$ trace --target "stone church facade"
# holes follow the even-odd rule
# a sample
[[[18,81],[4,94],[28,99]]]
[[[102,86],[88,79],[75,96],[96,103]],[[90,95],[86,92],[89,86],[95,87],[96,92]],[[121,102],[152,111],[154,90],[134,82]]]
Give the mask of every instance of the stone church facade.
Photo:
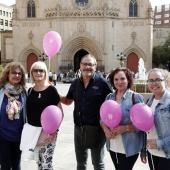
[[[2,34],[2,62],[11,59],[14,61],[20,62],[26,69],[28,73],[32,64],[32,63],[38,60],[40,55],[44,52],[42,44],[44,35],[50,31],[56,31],[61,35],[62,41],[62,46],[59,52],[52,58],[45,61],[50,70],[57,72],[61,71],[65,72],[71,69],[75,71],[79,69],[79,64],[83,55],[90,53],[96,57],[98,64],[97,70],[107,72],[119,66],[120,62],[117,58],[117,55],[121,53],[126,56],[126,60],[123,66],[126,66],[136,73],[138,70],[138,62],[141,57],[144,61],[147,72],[152,66],[153,19],[152,9],[148,0],[123,0],[119,1],[113,0],[38,0],[16,0],[16,4],[13,11],[13,31]]]

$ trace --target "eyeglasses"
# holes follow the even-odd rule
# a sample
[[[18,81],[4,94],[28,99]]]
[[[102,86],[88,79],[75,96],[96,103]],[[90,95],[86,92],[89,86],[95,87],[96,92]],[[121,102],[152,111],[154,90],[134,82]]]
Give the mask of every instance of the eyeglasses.
[[[20,72],[12,71],[11,74],[15,76],[19,75],[17,76],[21,77],[22,75],[22,73]]]
[[[33,69],[32,72],[35,73],[39,73],[37,72],[41,73],[44,73],[46,71],[42,69]]]
[[[154,80],[152,79],[147,80],[148,84],[154,84],[152,83],[159,84],[163,81],[165,80],[163,79],[159,79],[159,78]]]
[[[97,64],[87,63],[81,63],[82,65],[88,67],[86,66],[92,67],[96,65]]]

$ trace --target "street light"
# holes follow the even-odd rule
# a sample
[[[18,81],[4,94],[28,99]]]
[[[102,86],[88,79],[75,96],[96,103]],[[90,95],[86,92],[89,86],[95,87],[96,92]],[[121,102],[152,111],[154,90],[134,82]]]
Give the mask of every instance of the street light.
[[[0,66],[1,64],[1,50],[0,52]]]
[[[40,55],[39,56],[39,60],[44,62],[44,61],[48,59],[48,56],[43,53]]]
[[[121,67],[123,66],[125,59],[126,61],[126,56],[122,54],[122,53],[121,51],[120,56],[118,53],[117,58],[120,62],[119,63]]]

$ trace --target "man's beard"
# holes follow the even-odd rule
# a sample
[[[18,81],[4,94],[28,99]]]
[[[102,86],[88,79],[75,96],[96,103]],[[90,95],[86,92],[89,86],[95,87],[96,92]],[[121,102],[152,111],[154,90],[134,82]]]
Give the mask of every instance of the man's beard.
[[[88,71],[83,71],[83,73],[82,74],[87,77],[91,77],[93,74],[94,73],[90,70],[86,70]]]

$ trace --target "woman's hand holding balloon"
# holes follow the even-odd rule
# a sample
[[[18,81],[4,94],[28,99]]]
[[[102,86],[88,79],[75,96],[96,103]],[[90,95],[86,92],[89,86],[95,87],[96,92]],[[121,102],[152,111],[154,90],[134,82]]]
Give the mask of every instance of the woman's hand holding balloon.
[[[126,132],[126,126],[122,125],[120,125],[115,128],[111,128],[113,134],[115,134],[115,136],[116,136],[125,132]]]
[[[105,125],[103,122],[102,125],[101,125],[105,134],[106,138],[110,139],[114,139],[116,137],[115,133],[114,135],[110,128]]]
[[[56,132],[55,132],[51,134],[47,136],[47,137],[44,141],[45,144],[48,144],[52,142],[56,135]]]
[[[112,131],[111,129],[107,128],[107,131],[105,131],[105,134],[108,139],[114,139],[116,136]]]

